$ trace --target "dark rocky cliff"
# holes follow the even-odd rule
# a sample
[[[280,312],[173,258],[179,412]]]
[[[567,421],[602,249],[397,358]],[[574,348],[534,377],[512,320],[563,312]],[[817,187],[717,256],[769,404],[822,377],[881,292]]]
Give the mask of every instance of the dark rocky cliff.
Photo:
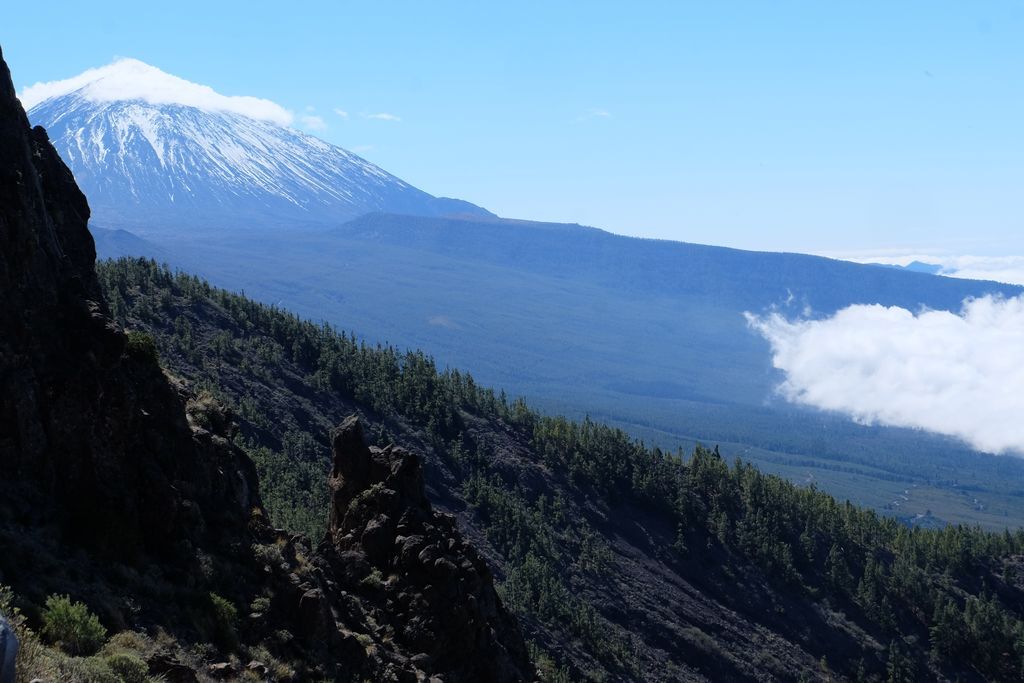
[[[67,538],[111,557],[129,557],[145,552],[171,556],[204,535],[216,536],[241,527],[259,502],[254,472],[248,460],[221,435],[189,428],[185,407],[188,396],[166,378],[144,345],[128,344],[128,337],[107,317],[94,270],[95,248],[87,227],[89,206],[41,127],[31,129],[16,95],[5,63],[0,68],[0,380],[0,467],[10,503],[40,522],[55,520]]]
[[[51,592],[69,593],[90,603],[111,630],[161,631],[176,636],[179,647],[149,652],[148,671],[177,681],[242,673],[229,662],[211,663],[208,658],[260,651],[293,663],[288,677],[417,681],[440,674],[444,681],[513,681],[531,678],[532,671],[517,624],[499,603],[487,566],[459,534],[452,520],[433,512],[425,496],[417,457],[399,450],[372,451],[363,444],[358,422],[346,422],[336,436],[331,534],[316,551],[304,538],[273,529],[262,507],[253,463],[232,441],[235,429],[231,415],[209,396],[198,396],[160,368],[151,338],[124,333],[108,316],[94,269],[95,248],[87,227],[89,205],[41,128],[31,129],[0,53],[0,548],[0,582],[12,585],[30,612]],[[239,624],[203,614],[216,590],[215,605],[255,605]],[[205,659],[182,654],[211,633],[220,639]],[[255,662],[247,670],[273,679],[265,665]]]

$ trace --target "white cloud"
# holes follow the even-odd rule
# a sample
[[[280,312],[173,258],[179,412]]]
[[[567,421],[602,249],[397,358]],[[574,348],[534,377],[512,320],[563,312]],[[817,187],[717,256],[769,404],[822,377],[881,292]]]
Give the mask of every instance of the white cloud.
[[[940,274],[949,277],[989,280],[1012,284],[1024,285],[1024,256],[992,256],[956,255],[945,253],[930,252],[926,250],[894,250],[872,253],[824,253],[820,255],[861,263],[873,263],[904,266],[914,261],[941,266]]]
[[[332,109],[336,115],[344,119],[349,118],[349,113],[341,108]]]
[[[771,343],[773,365],[786,373],[778,392],[789,401],[847,414],[859,422],[918,428],[963,439],[977,449],[995,453],[1015,452],[1024,455],[1024,329],[1024,296],[1007,299],[987,297],[965,301],[960,313],[926,310],[916,314],[903,308],[874,305],[853,305],[824,320],[788,320],[775,312],[764,317],[746,314],[748,323]]]
[[[942,273],[951,277],[992,280],[1005,283],[1024,285],[1024,256],[988,257],[963,256],[954,258],[943,264],[945,267]]]
[[[301,122],[304,127],[311,130],[325,130],[327,126],[326,122],[320,116],[309,114],[301,116]]]
[[[291,124],[294,118],[291,112],[269,100],[254,97],[221,95],[208,86],[197,84],[166,73],[136,59],[119,59],[109,65],[89,70],[69,79],[39,83],[23,88],[19,96],[25,109],[29,109],[45,100],[77,91],[90,100],[99,102],[134,99],[140,99],[151,104],[178,104],[213,111],[229,112],[286,126]]]
[[[402,120],[399,116],[390,113],[384,112],[379,113],[374,113],[365,115],[365,118],[375,120],[389,121],[394,122],[398,122]]]
[[[577,118],[577,121],[582,121],[595,118],[612,118],[612,114],[608,111],[603,109],[592,109]]]

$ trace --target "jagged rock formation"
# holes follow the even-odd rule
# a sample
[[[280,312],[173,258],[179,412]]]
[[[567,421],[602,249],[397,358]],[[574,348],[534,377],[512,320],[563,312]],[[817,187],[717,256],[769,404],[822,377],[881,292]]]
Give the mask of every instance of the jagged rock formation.
[[[373,614],[377,627],[404,650],[416,653],[410,663],[445,675],[445,680],[486,681],[513,681],[527,679],[530,669],[523,641],[514,620],[502,606],[494,589],[491,573],[482,559],[462,537],[452,516],[433,511],[424,491],[423,477],[419,458],[397,447],[367,447],[359,420],[352,415],[333,433],[332,505],[328,537],[321,552],[340,579],[349,586],[372,586],[376,592]]]
[[[452,516],[434,511],[426,496],[419,457],[401,449],[368,447],[358,418],[352,415],[332,433],[334,463],[329,480],[331,492],[330,526],[325,538],[314,548],[305,537],[263,527],[254,529],[257,566],[265,564],[263,575],[254,577],[246,592],[274,596],[263,613],[250,615],[250,639],[264,639],[270,632],[284,628],[295,637],[288,643],[289,657],[312,663],[309,676],[345,680],[451,683],[512,683],[536,678],[518,624],[498,599],[490,570],[473,547],[463,540]]]
[[[453,683],[512,683],[536,678],[517,622],[502,605],[495,590],[490,570],[473,547],[464,541],[452,516],[434,511],[426,496],[419,457],[399,448],[367,447],[359,419],[353,415],[332,433],[333,466],[329,481],[332,499],[329,530],[316,549],[302,536],[264,528],[256,540],[280,551],[280,558],[267,565],[261,584],[249,588],[276,596],[266,613],[251,615],[254,630],[285,627],[296,636],[290,644],[292,656],[316,663],[315,675],[341,680]]]

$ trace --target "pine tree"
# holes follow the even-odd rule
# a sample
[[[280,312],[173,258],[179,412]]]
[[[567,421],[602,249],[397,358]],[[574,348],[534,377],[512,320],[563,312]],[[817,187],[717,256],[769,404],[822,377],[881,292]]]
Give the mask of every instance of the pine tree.
[[[832,544],[825,563],[825,571],[831,586],[847,595],[851,592],[853,585],[853,578],[847,566],[844,555],[838,544]]]
[[[916,669],[912,660],[902,650],[897,639],[893,639],[890,644],[888,649],[887,672],[887,679],[888,683],[915,683],[916,679]]]

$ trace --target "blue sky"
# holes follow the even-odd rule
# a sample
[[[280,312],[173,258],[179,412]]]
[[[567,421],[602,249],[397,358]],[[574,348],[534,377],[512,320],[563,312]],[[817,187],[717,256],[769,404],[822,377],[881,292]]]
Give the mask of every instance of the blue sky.
[[[468,199],[506,216],[586,223],[621,233],[760,249],[856,253],[896,250],[996,255],[1024,251],[1024,2],[592,2],[588,3],[370,2],[237,3],[207,2],[90,2],[43,8],[23,2],[5,8],[0,40],[18,86],[65,78],[120,56],[133,57],[226,94],[268,97],[302,116],[318,116],[326,126],[315,134],[354,151],[428,192]]]

